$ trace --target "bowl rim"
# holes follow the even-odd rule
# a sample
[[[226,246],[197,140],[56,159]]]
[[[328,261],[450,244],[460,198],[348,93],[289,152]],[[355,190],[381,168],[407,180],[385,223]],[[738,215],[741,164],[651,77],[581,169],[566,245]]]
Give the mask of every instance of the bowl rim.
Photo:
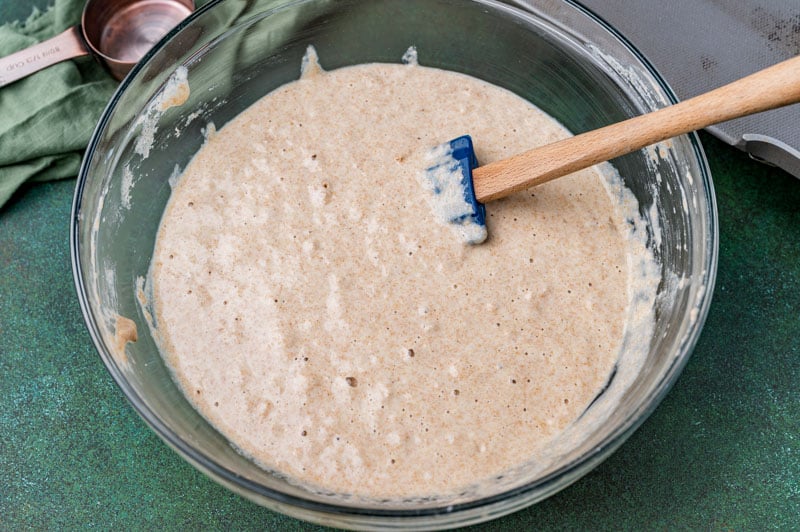
[[[196,20],[226,0],[211,0],[196,10],[163,37],[124,78],[106,106],[92,134],[79,170],[70,217],[70,252],[74,284],[84,320],[94,346],[112,377],[136,412],[155,433],[182,457],[211,478],[249,499],[295,517],[327,524],[336,523],[346,526],[362,526],[382,520],[406,519],[412,521],[431,519],[427,524],[434,527],[471,524],[510,513],[546,498],[571,484],[608,457],[643,423],[662,401],[687,363],[701,333],[710,307],[716,279],[719,244],[718,214],[713,183],[707,160],[697,133],[683,135],[688,139],[701,174],[697,193],[706,199],[706,236],[709,251],[704,257],[705,293],[697,300],[695,320],[690,322],[679,346],[679,351],[655,388],[650,400],[640,405],[612,432],[603,439],[603,444],[535,481],[471,501],[414,509],[361,507],[324,502],[285,493],[240,476],[199,451],[173,431],[131,386],[114,359],[104,347],[105,342],[91,305],[80,257],[83,195],[89,180],[89,170],[99,143],[122,96],[136,77],[165,44]],[[565,4],[606,32],[638,60],[641,68],[649,74],[670,105],[679,101],[671,87],[641,52],[612,26],[575,0],[563,0]],[[525,9],[525,1],[516,0],[469,0],[525,18],[536,16]],[[274,9],[280,9],[315,0],[288,0]],[[516,501],[514,505],[498,508],[501,504]],[[291,508],[298,508],[302,513],[291,512]],[[360,518],[373,519],[366,522],[359,522]]]

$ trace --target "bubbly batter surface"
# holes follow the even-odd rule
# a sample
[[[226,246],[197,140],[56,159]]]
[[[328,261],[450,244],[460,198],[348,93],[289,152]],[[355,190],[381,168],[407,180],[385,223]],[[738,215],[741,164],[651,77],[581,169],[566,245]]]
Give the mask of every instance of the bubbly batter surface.
[[[311,63],[300,80],[274,91],[207,140],[176,186],[161,226],[150,276],[157,328],[164,355],[188,398],[212,424],[255,461],[303,483],[341,493],[390,498],[455,492],[531,459],[584,411],[606,383],[619,354],[630,295],[629,255],[643,252],[644,245],[628,238],[623,205],[615,199],[609,177],[593,168],[487,205],[489,239],[480,246],[464,246],[449,228],[434,221],[419,180],[429,148],[465,133],[472,134],[482,164],[569,135],[558,123],[512,93],[462,75],[413,65],[374,64],[322,72]]]

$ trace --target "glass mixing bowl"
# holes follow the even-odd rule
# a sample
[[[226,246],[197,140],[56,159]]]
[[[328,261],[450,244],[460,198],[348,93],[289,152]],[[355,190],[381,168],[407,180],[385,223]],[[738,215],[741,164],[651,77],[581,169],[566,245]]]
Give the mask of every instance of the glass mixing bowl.
[[[79,177],[72,214],[71,239],[75,283],[86,322],[98,352],[127,398],[152,429],[190,463],[223,485],[267,507],[304,519],[341,527],[435,528],[476,523],[515,511],[551,495],[581,477],[616,449],[656,407],[683,368],[700,332],[710,301],[716,269],[718,231],[712,184],[700,144],[694,135],[684,136],[612,161],[638,200],[662,274],[655,310],[656,326],[647,358],[630,378],[612,378],[602,395],[575,424],[585,436],[553,446],[546,465],[512,470],[487,491],[442,498],[366,502],[335,494],[311,493],[257,466],[240,454],[194,410],[173,381],[147,325],[147,306],[139,304],[159,222],[170,193],[169,179],[183,169],[204,141],[203,131],[211,122],[218,128],[274,88],[298,77],[301,58],[309,44],[315,45],[325,69],[366,62],[399,62],[409,45],[418,47],[420,64],[463,72],[509,89],[532,102],[577,133],[662,107],[676,101],[666,84],[641,55],[614,30],[574,3],[558,0],[542,0],[507,3],[485,0],[221,0],[206,4],[160,42],[124,80],[105,111],[92,138]],[[186,73],[191,91],[187,102],[170,108],[164,88],[170,78]]]

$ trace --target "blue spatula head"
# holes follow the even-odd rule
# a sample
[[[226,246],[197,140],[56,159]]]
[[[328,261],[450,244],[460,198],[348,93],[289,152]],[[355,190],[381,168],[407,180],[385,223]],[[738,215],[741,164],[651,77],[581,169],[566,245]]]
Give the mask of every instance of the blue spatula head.
[[[479,165],[474,152],[471,136],[464,135],[433,149],[431,153],[433,164],[426,170],[425,183],[431,194],[428,200],[436,216],[441,222],[452,224],[464,242],[471,244],[480,244],[487,238],[488,234],[485,221],[485,206],[476,199],[472,177],[472,170]]]

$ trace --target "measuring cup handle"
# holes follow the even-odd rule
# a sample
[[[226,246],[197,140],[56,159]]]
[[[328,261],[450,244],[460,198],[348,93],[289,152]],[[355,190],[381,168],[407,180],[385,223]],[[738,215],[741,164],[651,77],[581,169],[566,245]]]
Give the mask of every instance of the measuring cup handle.
[[[52,65],[65,60],[90,54],[84,42],[79,26],[73,26],[62,33],[42,42],[7,56],[0,59],[0,87],[2,87]]]

